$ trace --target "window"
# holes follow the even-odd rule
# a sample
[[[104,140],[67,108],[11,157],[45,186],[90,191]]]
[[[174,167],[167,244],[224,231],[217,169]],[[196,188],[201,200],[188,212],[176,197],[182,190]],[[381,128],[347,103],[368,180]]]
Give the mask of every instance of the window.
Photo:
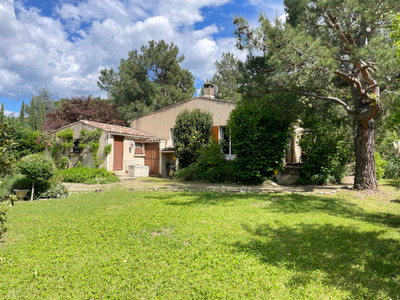
[[[221,126],[220,128],[219,139],[221,146],[223,152],[228,160],[232,160],[235,156],[232,150],[230,136],[229,138],[229,133],[227,128]]]
[[[82,150],[80,146],[79,148],[80,140],[75,140],[74,142],[74,146],[72,148],[72,152],[70,153],[75,154],[81,154]]]
[[[135,154],[144,154],[144,143],[135,142]]]

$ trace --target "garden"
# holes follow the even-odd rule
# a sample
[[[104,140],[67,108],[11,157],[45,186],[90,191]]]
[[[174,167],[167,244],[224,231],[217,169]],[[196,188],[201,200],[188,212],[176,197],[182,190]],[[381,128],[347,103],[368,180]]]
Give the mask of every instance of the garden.
[[[0,246],[0,298],[24,299],[31,298],[214,298],[350,299],[395,299],[400,293],[400,200],[400,193],[387,181],[380,181],[381,192],[370,194],[344,189],[336,193],[271,193],[267,194],[204,192],[135,191],[117,182],[99,192],[74,193],[63,199],[18,202],[9,212],[3,242]]]

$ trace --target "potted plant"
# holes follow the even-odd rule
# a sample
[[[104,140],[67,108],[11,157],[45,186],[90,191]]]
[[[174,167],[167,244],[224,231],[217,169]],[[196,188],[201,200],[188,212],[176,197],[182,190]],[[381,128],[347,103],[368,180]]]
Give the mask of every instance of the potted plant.
[[[13,190],[17,196],[18,200],[23,200],[27,195],[30,190],[30,187],[32,183],[30,178],[28,176],[24,175],[20,175],[14,183],[13,186]]]

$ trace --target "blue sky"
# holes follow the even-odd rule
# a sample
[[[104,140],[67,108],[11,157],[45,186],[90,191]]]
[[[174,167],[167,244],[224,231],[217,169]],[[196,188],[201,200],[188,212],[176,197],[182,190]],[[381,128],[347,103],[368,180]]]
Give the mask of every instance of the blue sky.
[[[188,68],[196,78],[196,87],[199,88],[204,80],[211,77],[215,71],[215,61],[219,60],[223,52],[233,52],[240,60],[246,55],[235,49],[234,27],[232,23],[235,15],[247,17],[251,24],[256,25],[260,13],[265,13],[271,18],[284,15],[283,0],[82,0],[0,0],[0,102],[4,102],[6,112],[19,112],[22,100],[29,102],[32,96],[39,94],[42,88],[48,89],[55,99],[74,96],[108,96],[97,87],[97,79],[102,68],[117,68],[122,58],[126,58],[129,50],[138,49],[150,40],[164,40],[178,45],[181,53],[185,55],[184,68]]]

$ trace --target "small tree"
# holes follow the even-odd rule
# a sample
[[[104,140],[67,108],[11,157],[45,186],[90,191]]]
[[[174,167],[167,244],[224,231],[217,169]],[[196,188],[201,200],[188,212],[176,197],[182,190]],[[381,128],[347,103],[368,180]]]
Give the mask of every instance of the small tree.
[[[208,144],[211,138],[212,120],[212,116],[210,112],[199,110],[201,109],[195,109],[191,111],[185,110],[177,116],[174,130],[175,152],[179,162],[179,166],[182,168],[186,167],[198,160],[200,152],[199,151],[204,145]]]
[[[282,95],[273,95],[263,100],[249,101],[240,101],[237,106],[232,112],[228,124],[231,130],[231,138],[233,151],[236,155],[235,160],[235,177],[240,181],[245,183],[258,184],[264,181],[268,175],[272,175],[272,171],[279,168],[282,164],[284,155],[284,151],[288,145],[288,140],[291,135],[290,125],[292,119],[288,116],[280,116],[280,113],[272,111],[268,101],[272,98],[286,98]]]
[[[50,180],[54,176],[56,169],[55,165],[51,158],[41,154],[32,154],[22,158],[19,164],[19,168],[21,173],[31,178],[32,182],[31,197],[31,201],[33,201],[34,193],[35,182],[39,181],[40,182],[44,182]]]

